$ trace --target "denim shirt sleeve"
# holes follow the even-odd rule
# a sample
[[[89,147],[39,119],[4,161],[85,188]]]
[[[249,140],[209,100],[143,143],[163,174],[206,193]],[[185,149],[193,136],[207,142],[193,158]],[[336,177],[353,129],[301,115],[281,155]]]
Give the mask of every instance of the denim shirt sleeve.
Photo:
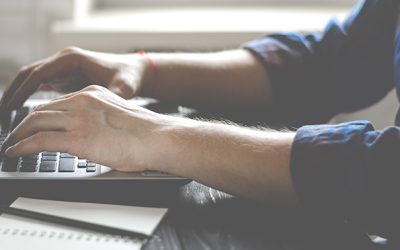
[[[292,149],[291,166],[294,184],[301,204],[306,211],[326,217],[342,220],[353,224],[367,232],[389,238],[393,235],[399,236],[400,230],[400,204],[398,195],[400,188],[400,127],[389,127],[381,131],[376,131],[368,121],[355,121],[353,122],[334,125],[322,125],[304,126],[298,130]]]
[[[394,5],[397,1],[366,0],[359,3],[343,24],[334,19],[327,24],[325,30],[320,34],[310,34],[306,35],[294,33],[271,34],[254,41],[244,44],[243,48],[247,49],[256,55],[264,65],[269,77],[272,87],[274,119],[283,124],[297,127],[308,124],[318,124],[326,122],[336,114],[358,110],[376,103],[394,88],[393,53],[393,42],[398,11]]]

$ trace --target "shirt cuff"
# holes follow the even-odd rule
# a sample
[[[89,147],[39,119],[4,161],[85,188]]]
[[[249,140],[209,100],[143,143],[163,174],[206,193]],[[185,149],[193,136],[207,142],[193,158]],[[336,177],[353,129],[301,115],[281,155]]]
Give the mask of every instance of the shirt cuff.
[[[309,97],[305,96],[313,94],[305,90],[308,89],[307,84],[317,82],[318,74],[311,73],[321,71],[317,69],[322,65],[315,64],[315,59],[312,51],[310,41],[305,40],[303,35],[295,33],[286,33],[284,34],[272,34],[244,44],[242,48],[247,50],[256,56],[263,65],[268,75],[273,94],[273,101],[271,109],[279,111],[272,114],[268,114],[270,118],[279,123],[287,126],[298,127],[307,124],[323,123],[329,120],[332,115],[330,111],[326,109],[322,112],[317,113],[310,104],[320,97],[315,95]],[[303,112],[298,112],[300,108]]]
[[[367,232],[385,237],[400,234],[400,221],[399,216],[400,206],[398,202],[398,190],[400,190],[400,168],[398,164],[400,160],[400,127],[389,127],[381,131],[375,130],[369,121],[355,121],[346,123],[331,125],[318,125],[301,127],[297,132],[292,148],[291,157],[291,167],[292,177],[298,198],[303,209],[317,218],[328,218],[350,223]]]

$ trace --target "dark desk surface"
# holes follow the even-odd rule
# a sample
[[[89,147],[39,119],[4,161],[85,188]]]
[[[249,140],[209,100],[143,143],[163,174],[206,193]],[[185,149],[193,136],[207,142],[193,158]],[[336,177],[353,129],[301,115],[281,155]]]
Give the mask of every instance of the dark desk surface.
[[[167,215],[162,221],[153,236],[144,247],[145,250],[162,249],[166,250],[197,249],[254,249],[277,250],[348,249],[371,249],[358,242],[364,242],[365,236],[352,232],[343,225],[339,225],[322,220],[316,221],[311,221],[304,215],[296,212],[270,206],[263,205],[233,197],[229,195],[194,182],[192,182],[172,192],[171,200],[166,202],[164,207],[170,207]],[[10,204],[14,198],[5,199],[0,195],[0,205]],[[151,201],[166,200],[165,196],[161,197],[151,197]]]
[[[279,235],[279,228],[270,227],[272,224],[276,224],[273,213],[269,214],[267,210],[249,202],[242,201],[222,192],[209,188],[197,183],[193,182],[179,189],[179,200],[177,206],[173,206],[170,210],[167,216],[156,232],[152,240],[146,245],[144,249],[277,249],[295,249],[288,246],[287,247]]]
[[[168,204],[169,211],[151,239],[144,247],[145,250],[160,249],[168,250],[195,249],[255,249],[274,250],[351,249],[372,249],[368,243],[365,235],[354,231],[346,225],[328,221],[324,217],[317,220],[310,220],[308,216],[298,211],[291,211],[240,199],[202,185],[195,182],[191,182],[174,191]],[[5,199],[0,194],[0,206],[11,202],[13,198]],[[175,113],[175,107],[164,107],[162,113]],[[150,197],[157,201],[160,197]],[[156,112],[159,107],[154,107]],[[166,200],[165,196],[160,198]]]
[[[270,250],[336,249],[370,249],[370,245],[365,243],[365,235],[354,232],[345,225],[337,224],[322,220],[314,221],[309,220],[307,216],[298,212],[257,204],[253,202],[239,199],[197,183],[193,182],[180,188],[178,202],[170,208],[169,213],[158,228],[154,236],[144,248],[148,250],[153,249],[259,249]]]

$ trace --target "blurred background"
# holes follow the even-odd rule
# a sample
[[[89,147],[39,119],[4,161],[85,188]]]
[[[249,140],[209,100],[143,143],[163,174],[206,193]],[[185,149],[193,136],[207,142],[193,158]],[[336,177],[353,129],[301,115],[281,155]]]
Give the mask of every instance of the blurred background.
[[[47,56],[67,46],[77,46],[88,49],[111,52],[126,52],[135,49],[154,51],[211,51],[235,48],[248,41],[269,33],[286,31],[313,32],[320,32],[330,18],[335,17],[342,21],[357,1],[353,0],[0,0],[0,88],[3,89],[9,83],[20,67]],[[387,98],[374,107],[352,114],[344,114],[335,118],[334,122],[358,119],[371,119],[378,128],[392,125],[398,104],[393,91]]]

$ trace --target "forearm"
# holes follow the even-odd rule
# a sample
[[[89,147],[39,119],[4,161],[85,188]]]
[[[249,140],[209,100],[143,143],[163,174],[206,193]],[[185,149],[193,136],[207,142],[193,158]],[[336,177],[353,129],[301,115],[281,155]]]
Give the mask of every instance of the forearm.
[[[156,161],[155,165],[162,166],[161,170],[190,178],[215,188],[243,197],[268,203],[293,206],[297,203],[290,173],[290,154],[294,133],[288,132],[263,131],[222,124],[196,121],[185,119],[179,119],[163,128],[161,132],[164,143]]]
[[[156,53],[149,54],[149,56],[157,65],[157,77],[152,76],[146,77],[147,81],[144,85],[142,95],[153,97],[160,100],[177,102],[183,104],[204,108],[212,107],[213,109],[256,107],[268,105],[271,101],[271,93],[267,73],[256,57],[246,50],[229,51],[212,53],[172,53],[168,54]],[[146,71],[151,75],[151,70]]]

